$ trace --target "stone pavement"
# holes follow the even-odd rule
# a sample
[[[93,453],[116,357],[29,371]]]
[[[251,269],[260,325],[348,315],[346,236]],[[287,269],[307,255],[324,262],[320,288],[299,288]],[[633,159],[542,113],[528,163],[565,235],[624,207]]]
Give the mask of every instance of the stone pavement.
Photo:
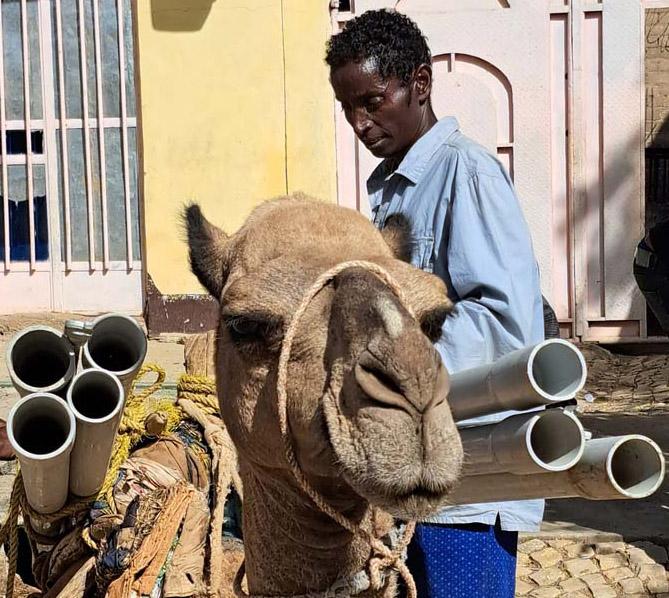
[[[590,501],[575,499],[547,501],[545,521],[539,534],[523,534],[520,541],[517,574],[517,595],[533,598],[582,597],[602,598],[655,596],[669,598],[669,583],[667,575],[669,536],[669,483],[666,479],[661,489],[654,496],[638,501]],[[644,434],[654,439],[668,456],[669,452],[669,355],[628,356],[615,355],[596,345],[581,346],[590,371],[584,391],[579,402],[580,419],[585,428],[598,435]]]
[[[551,539],[525,535],[520,540],[518,558],[516,595],[534,598],[586,598],[647,597],[654,596],[669,598],[669,578],[665,568],[668,560],[667,547],[644,541],[629,544],[619,539],[607,538],[595,538],[562,537],[558,534]]]

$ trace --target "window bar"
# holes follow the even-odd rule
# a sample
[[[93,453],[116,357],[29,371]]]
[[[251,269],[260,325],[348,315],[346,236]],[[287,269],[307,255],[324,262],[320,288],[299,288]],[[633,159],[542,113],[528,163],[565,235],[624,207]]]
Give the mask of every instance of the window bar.
[[[5,100],[4,56],[4,47],[2,17],[2,6],[0,2],[0,138],[0,150],[2,177],[2,191],[3,205],[4,227],[4,267],[7,272],[10,270],[10,240],[9,217],[8,177],[6,143],[6,123]]]
[[[101,208],[103,255],[103,270],[109,270],[109,236],[107,207],[106,172],[105,138],[104,133],[104,109],[102,81],[101,51],[99,13],[98,0],[93,0],[94,41],[95,45],[96,82],[97,96],[97,125],[99,148],[100,188],[101,190]]]
[[[30,62],[28,38],[27,13],[27,0],[21,0],[20,4],[21,20],[21,31],[23,55],[23,73],[25,124],[26,142],[26,161],[27,193],[29,220],[29,229],[30,271],[32,272],[35,268],[35,230],[33,184],[31,122],[30,81]]]
[[[87,214],[88,234],[89,260],[90,269],[95,271],[95,248],[94,225],[94,217],[90,147],[90,134],[88,112],[88,86],[85,35],[85,23],[84,0],[78,0],[79,41],[80,51],[81,80],[82,92],[82,106],[84,151],[86,192]]]
[[[119,73],[121,109],[121,128],[120,128],[122,144],[123,172],[125,209],[126,221],[126,247],[127,267],[129,271],[133,268],[132,233],[132,224],[130,200],[130,177],[129,170],[127,130],[128,126],[125,80],[125,52],[123,12],[124,6],[124,0],[117,0],[117,13],[119,56]]]
[[[65,250],[65,265],[67,271],[71,270],[72,256],[71,223],[69,183],[69,163],[67,139],[67,121],[66,106],[64,61],[61,4],[61,0],[55,0],[56,20],[58,71],[58,86],[60,121],[61,161],[61,171],[64,208]]]

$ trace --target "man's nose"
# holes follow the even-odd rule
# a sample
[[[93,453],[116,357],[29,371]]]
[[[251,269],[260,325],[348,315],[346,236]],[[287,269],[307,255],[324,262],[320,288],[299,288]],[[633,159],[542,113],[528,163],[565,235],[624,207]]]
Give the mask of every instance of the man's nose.
[[[362,109],[358,109],[352,112],[351,119],[351,124],[354,130],[355,134],[359,137],[363,137],[372,125],[372,123],[366,111]]]

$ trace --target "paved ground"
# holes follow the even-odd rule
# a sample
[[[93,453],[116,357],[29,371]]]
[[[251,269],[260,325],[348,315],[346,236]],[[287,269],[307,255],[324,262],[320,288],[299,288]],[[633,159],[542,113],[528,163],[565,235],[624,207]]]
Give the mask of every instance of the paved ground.
[[[542,533],[527,534],[520,541],[517,576],[517,595],[535,598],[580,597],[609,598],[620,596],[654,596],[669,598],[669,584],[667,573],[669,534],[669,482],[667,478],[659,491],[647,499],[635,501],[590,501],[579,499],[548,500]],[[637,433],[648,436],[657,442],[669,460],[669,356],[663,355],[633,357],[615,356],[595,346],[583,348],[589,368],[588,382],[579,402],[580,418],[584,426],[596,436]]]
[[[548,501],[543,532],[522,536],[519,550],[517,595],[535,598],[579,597],[654,596],[669,598],[669,585],[665,568],[669,559],[666,548],[669,544],[669,483],[665,481],[663,488],[651,498],[640,501],[617,501],[595,502],[573,499]],[[596,347],[586,347],[584,351],[590,370],[588,383],[579,403],[583,425],[597,436],[636,433],[648,435],[658,443],[669,458],[669,356],[660,355],[630,358],[615,356]],[[173,394],[177,378],[184,369],[184,348],[178,336],[150,340],[147,362],[160,364],[166,371],[166,392]],[[5,418],[17,395],[9,384],[4,359],[0,359],[0,418]],[[31,317],[8,322],[0,318],[0,356],[4,356],[7,341],[15,330],[36,320]],[[11,486],[13,468],[7,464],[0,464],[0,514],[5,512]],[[0,595],[4,586],[2,578],[4,568],[0,565]],[[61,320],[50,323],[60,328]]]

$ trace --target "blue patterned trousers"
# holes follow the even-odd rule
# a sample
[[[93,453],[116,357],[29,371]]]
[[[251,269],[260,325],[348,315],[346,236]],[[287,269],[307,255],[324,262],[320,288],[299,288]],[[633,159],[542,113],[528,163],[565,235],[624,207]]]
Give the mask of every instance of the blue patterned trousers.
[[[518,533],[501,530],[498,522],[496,526],[481,524],[451,525],[443,524],[419,524],[408,550],[407,564],[415,579],[419,598],[513,598],[515,589],[516,553]]]

